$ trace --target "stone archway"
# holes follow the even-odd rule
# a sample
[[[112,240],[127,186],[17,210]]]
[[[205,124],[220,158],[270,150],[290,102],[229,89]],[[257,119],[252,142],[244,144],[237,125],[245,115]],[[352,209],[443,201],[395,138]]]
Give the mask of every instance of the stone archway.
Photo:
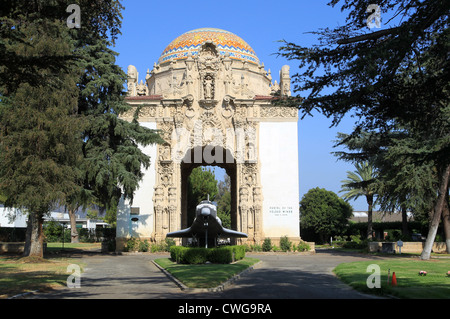
[[[276,240],[286,235],[294,242],[300,241],[298,207],[299,197],[298,176],[297,109],[273,105],[273,99],[290,95],[289,66],[281,68],[279,83],[273,82],[271,72],[266,70],[250,46],[235,34],[224,30],[205,28],[189,31],[176,39],[168,46],[152,69],[147,71],[145,82],[139,80],[139,75],[136,69],[130,65],[129,71],[127,103],[131,106],[130,111],[121,116],[126,120],[138,119],[140,125],[160,131],[166,143],[142,148],[151,158],[151,167],[146,170],[140,189],[136,192],[133,203],[124,203],[118,214],[118,241],[123,241],[132,236],[136,236],[158,242],[164,241],[168,232],[176,231],[188,226],[183,215],[185,179],[190,169],[202,165],[216,165],[228,169],[233,176],[233,229],[248,234],[248,244],[261,244],[265,236]],[[132,219],[139,220],[136,225],[130,223]]]
[[[215,114],[208,110],[204,110],[203,114],[192,124],[193,129],[189,131],[185,129],[187,123],[179,121],[177,126],[175,117],[170,121],[164,121],[159,124],[167,143],[158,147],[158,160],[156,164],[156,182],[154,196],[154,230],[152,236],[156,241],[164,240],[166,234],[189,226],[187,222],[186,207],[186,193],[187,177],[194,167],[209,165],[218,166],[225,169],[232,180],[232,229],[247,233],[249,236],[247,240],[253,243],[258,242],[263,238],[262,228],[262,195],[256,149],[256,132],[257,124],[246,121],[240,122],[230,118],[229,122],[219,119]]]

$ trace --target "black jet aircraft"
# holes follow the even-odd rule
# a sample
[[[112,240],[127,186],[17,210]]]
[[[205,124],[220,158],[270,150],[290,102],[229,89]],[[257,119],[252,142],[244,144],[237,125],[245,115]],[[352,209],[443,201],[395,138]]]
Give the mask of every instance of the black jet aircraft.
[[[221,238],[248,238],[247,234],[229,229],[223,227],[220,219],[217,215],[217,207],[209,200],[209,195],[207,200],[202,201],[196,208],[196,216],[191,226],[191,227],[182,230],[171,232],[166,235],[167,237],[184,238],[194,238],[199,240],[200,244],[204,243],[206,247],[211,246],[215,246],[216,239]]]

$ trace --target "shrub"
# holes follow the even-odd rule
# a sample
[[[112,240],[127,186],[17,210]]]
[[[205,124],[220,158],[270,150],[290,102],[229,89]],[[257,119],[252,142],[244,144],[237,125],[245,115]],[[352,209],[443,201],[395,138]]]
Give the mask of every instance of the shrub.
[[[207,260],[208,262],[208,249],[206,248],[189,248],[184,254],[183,258],[185,262],[185,263],[192,264],[202,264],[206,263]]]
[[[362,241],[361,237],[356,235],[351,235],[350,237],[351,241],[357,243],[355,244],[360,244]]]
[[[208,256],[208,260],[213,263],[217,263],[224,264],[233,262],[233,248],[230,246],[226,246],[228,247],[223,247],[211,249],[209,252]]]
[[[141,252],[148,252],[149,250],[150,245],[148,241],[146,240],[142,241],[139,241],[138,247],[138,251]]]
[[[292,244],[289,240],[287,236],[283,236],[285,237],[280,238],[280,247],[282,251],[286,252],[291,250]]]
[[[251,246],[251,251],[258,252],[262,251],[262,249],[261,245],[256,244]]]
[[[385,232],[387,232],[387,235],[385,239],[388,241],[395,241],[399,240],[402,236],[402,231],[397,229],[386,229]]]
[[[126,246],[125,244],[124,250],[127,252],[137,251],[139,246],[139,240],[137,238],[131,237],[126,242]]]
[[[178,263],[187,264],[199,264],[207,262],[208,253],[206,248],[197,248],[178,246],[172,246],[170,249],[170,255],[172,260]]]
[[[137,238],[132,237],[128,239],[127,240],[124,249],[125,252],[137,252],[135,251],[144,252],[148,252],[150,248],[150,244],[148,241],[148,240],[141,241],[141,240]]]
[[[170,256],[173,261],[179,263],[183,263],[184,261],[184,254],[187,249],[188,249],[187,247],[179,246],[172,246],[170,249]]]
[[[175,240],[172,238],[166,238],[165,240],[165,244],[164,251],[170,252],[170,249],[171,247],[176,245]]]
[[[245,246],[227,246],[216,248],[182,247],[184,246],[172,246],[170,249],[170,254],[171,258],[174,262],[188,264],[201,264],[209,261],[212,263],[222,263],[220,264],[229,263],[245,258]]]
[[[55,221],[49,221],[44,224],[44,225],[43,229],[46,242],[62,242],[63,240],[63,232],[64,234],[64,242],[71,242],[71,233],[70,229],[67,228],[67,225],[64,227],[59,223]]]
[[[310,245],[305,242],[300,242],[296,248],[298,252],[309,251],[310,249]]]
[[[271,239],[269,238],[265,238],[263,243],[262,246],[262,250],[265,252],[271,251],[272,250],[272,246]]]
[[[231,246],[233,247],[233,251],[235,254],[235,261],[243,259],[245,256],[245,247],[243,246]]]
[[[96,231],[91,229],[81,228],[82,229],[78,229],[79,241],[82,242],[92,243],[97,241]]]
[[[367,240],[359,240],[355,241],[345,242],[342,246],[343,248],[352,249],[363,249],[367,248],[368,242]]]
[[[153,243],[150,248],[150,251],[153,252],[161,252],[166,251],[166,246],[162,243]]]
[[[215,263],[229,263],[243,259],[245,256],[246,251],[246,247],[244,246],[225,246],[227,247],[216,248],[210,249],[208,258],[210,262]]]

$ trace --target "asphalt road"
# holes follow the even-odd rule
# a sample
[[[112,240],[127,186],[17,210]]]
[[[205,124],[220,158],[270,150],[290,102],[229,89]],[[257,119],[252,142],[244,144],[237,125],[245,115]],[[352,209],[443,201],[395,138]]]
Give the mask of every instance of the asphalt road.
[[[27,297],[27,299],[176,299],[208,299],[223,300],[236,299],[255,300],[280,299],[286,300],[299,299],[373,299],[374,297],[359,293],[344,284],[332,274],[332,269],[340,263],[373,259],[376,263],[376,257],[359,254],[340,253],[333,251],[322,251],[318,250],[316,254],[309,255],[277,253],[261,254],[247,254],[247,256],[260,259],[261,263],[254,269],[245,273],[238,279],[221,291],[210,292],[200,291],[181,290],[178,285],[152,263],[153,259],[168,256],[159,254],[138,254],[116,255],[99,254],[81,255],[74,258],[81,258],[86,265],[85,270],[81,275],[79,288],[64,288],[45,293],[36,293]]]

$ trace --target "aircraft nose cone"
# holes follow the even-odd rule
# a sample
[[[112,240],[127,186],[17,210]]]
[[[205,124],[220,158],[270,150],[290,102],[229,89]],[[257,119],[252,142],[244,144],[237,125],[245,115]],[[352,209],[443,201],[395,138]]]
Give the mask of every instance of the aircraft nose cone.
[[[210,209],[206,207],[204,207],[203,209],[202,207],[201,214],[202,216],[206,216],[205,217],[210,215],[211,213]]]

